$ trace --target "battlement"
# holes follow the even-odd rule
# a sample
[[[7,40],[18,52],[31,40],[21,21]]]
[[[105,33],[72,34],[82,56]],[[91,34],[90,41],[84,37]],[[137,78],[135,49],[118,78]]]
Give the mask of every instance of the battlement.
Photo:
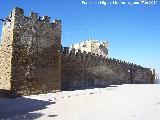
[[[131,63],[124,61],[113,58],[108,58],[108,57],[106,58],[101,55],[100,55],[93,53],[93,54],[90,52],[87,53],[86,51],[81,52],[81,50],[78,50],[76,53],[75,49],[72,49],[70,52],[68,47],[64,47],[63,49],[62,47],[62,53],[63,55],[70,56],[72,58],[74,58],[81,61],[84,60],[89,60],[90,62],[94,62],[106,64],[116,64],[114,65],[118,64],[116,65],[128,66],[130,68],[145,70],[150,70],[149,68],[145,68],[139,65],[132,63]]]
[[[152,74],[151,70],[147,68],[143,68],[142,66],[131,63],[113,58],[103,57],[102,55],[94,54],[90,53],[92,52],[84,52],[86,51],[81,52],[81,50],[75,51],[75,49],[73,49],[69,51],[68,48],[63,48],[62,51],[62,90],[64,89],[84,87],[93,86],[107,86],[111,84],[122,84],[127,83],[125,84],[136,83],[152,83]]]
[[[30,18],[33,20],[39,20],[37,19],[41,20],[39,18],[39,14],[37,13],[31,12],[30,14]]]
[[[44,24],[48,24],[46,25],[50,24],[50,25],[53,29],[53,30],[61,32],[62,30],[61,24],[61,20],[58,20],[56,19],[51,22],[50,21],[50,17],[48,16],[39,16],[39,14],[34,12],[31,12],[29,16],[25,16],[24,14],[24,10],[21,8],[15,7],[11,12],[8,18],[6,18],[6,22],[8,19],[13,19],[16,26],[16,23],[18,26],[19,21],[30,22],[33,24],[34,22],[35,26],[37,24],[42,24],[40,23]]]
[[[24,10],[21,8],[16,7],[12,10],[14,11],[11,11],[10,15],[20,16],[24,16]]]

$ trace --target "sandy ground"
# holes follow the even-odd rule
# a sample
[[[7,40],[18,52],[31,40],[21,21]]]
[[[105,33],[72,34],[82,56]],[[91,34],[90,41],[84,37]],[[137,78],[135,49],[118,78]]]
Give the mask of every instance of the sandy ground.
[[[129,85],[125,84],[125,85],[114,86],[105,88],[99,88],[82,90],[70,91],[66,91],[55,93],[41,94],[39,95],[25,96],[21,98],[11,99],[0,99],[0,119],[17,120],[24,120],[22,119],[30,120],[34,119],[45,120],[49,119],[56,120],[160,120],[160,84],[146,85]]]

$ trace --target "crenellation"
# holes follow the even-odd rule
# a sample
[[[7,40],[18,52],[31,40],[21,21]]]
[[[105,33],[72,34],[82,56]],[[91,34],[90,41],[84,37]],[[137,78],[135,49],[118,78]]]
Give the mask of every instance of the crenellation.
[[[100,55],[99,58],[98,63],[103,64],[104,62],[104,60],[102,55]]]
[[[37,13],[31,12],[30,15],[31,20],[33,21],[37,21],[39,18],[39,14]]]
[[[58,20],[56,19],[52,21],[54,22],[50,24],[52,25],[52,26],[55,31],[56,31],[62,32],[62,29],[61,20]]]
[[[21,8],[15,7],[9,16],[14,17],[19,17],[20,18],[24,16],[24,10]]]
[[[83,53],[81,53],[82,61],[86,60],[86,54],[83,50]]]
[[[43,15],[42,20],[46,22],[50,22],[50,17],[48,16],[44,16]]]
[[[118,60],[116,58],[115,61],[116,65],[118,62]]]
[[[65,54],[69,54],[69,47],[62,47],[61,52],[61,53]]]
[[[96,56],[96,54],[94,53],[91,54],[94,56]]]
[[[76,52],[76,57],[77,59],[82,60],[83,59],[81,51],[79,50],[80,51]]]
[[[120,63],[120,62],[117,58],[116,60],[116,64],[119,65]]]
[[[86,60],[90,61],[92,59],[91,52],[89,52],[86,56]]]
[[[111,63],[111,58],[108,58],[108,63]]]
[[[116,65],[119,65],[119,60],[116,59]]]
[[[75,55],[75,49],[73,49],[70,51],[70,55],[73,56]]]

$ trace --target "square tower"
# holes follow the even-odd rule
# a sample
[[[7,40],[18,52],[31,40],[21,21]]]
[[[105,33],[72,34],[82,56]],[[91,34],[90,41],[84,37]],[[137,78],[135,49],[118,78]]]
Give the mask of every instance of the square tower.
[[[61,89],[61,32],[61,20],[54,20],[54,22],[50,23],[50,17],[46,16],[40,17],[39,18],[38,13],[31,13],[29,17],[24,16],[24,12],[23,9],[15,7],[3,24],[2,37],[2,45],[0,49],[0,89],[12,91],[10,92],[14,93],[24,95],[36,94],[41,93],[53,92]]]

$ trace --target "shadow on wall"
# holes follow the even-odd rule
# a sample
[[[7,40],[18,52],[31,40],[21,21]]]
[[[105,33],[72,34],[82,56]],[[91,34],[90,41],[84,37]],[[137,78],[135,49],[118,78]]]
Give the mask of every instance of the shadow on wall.
[[[41,113],[34,113],[34,111],[41,110],[47,108],[48,105],[55,104],[55,102],[47,101],[40,100],[27,98],[22,97],[18,97],[15,99],[0,99],[0,119],[18,120],[26,119],[27,120],[32,120],[40,117],[44,115]],[[52,115],[52,117],[56,117],[58,115]],[[51,117],[50,115],[49,117]]]

